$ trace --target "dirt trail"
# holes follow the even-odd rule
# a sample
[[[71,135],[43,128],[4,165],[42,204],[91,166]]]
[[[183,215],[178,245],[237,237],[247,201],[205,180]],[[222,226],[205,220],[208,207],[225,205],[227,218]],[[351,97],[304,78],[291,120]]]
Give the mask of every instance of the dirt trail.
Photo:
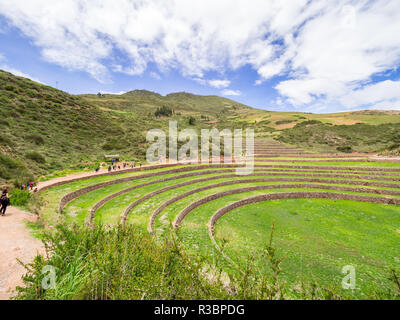
[[[41,241],[32,237],[29,230],[26,225],[26,221],[36,221],[37,217],[32,214],[25,212],[14,207],[8,207],[7,209],[6,216],[0,216],[0,300],[10,299],[16,287],[22,285],[21,277],[25,274],[25,268],[18,263],[17,258],[26,263],[31,262],[34,256],[38,253],[44,253],[44,249]]]
[[[108,172],[107,168],[102,168],[104,169],[100,169],[98,172],[92,171],[87,171],[70,174],[60,177],[50,179],[50,180],[39,182],[37,186],[38,190],[39,190],[49,185],[59,182],[69,181],[69,180],[77,178],[90,177],[106,173]],[[123,168],[121,163],[117,163],[116,166],[120,165],[121,167],[122,168],[115,171],[114,170],[111,172],[117,172],[122,173],[129,170],[133,169],[129,167]],[[140,167],[150,167],[153,165],[149,164],[151,165],[143,165]]]
[[[108,172],[107,169],[102,169],[97,172],[93,171],[81,172],[77,173],[69,174],[65,176],[54,178],[46,181],[40,182],[39,182],[37,186],[38,190],[39,190],[47,186],[58,182],[67,181],[76,178],[87,177],[94,176]],[[129,169],[120,169],[122,170],[117,170],[122,172]]]

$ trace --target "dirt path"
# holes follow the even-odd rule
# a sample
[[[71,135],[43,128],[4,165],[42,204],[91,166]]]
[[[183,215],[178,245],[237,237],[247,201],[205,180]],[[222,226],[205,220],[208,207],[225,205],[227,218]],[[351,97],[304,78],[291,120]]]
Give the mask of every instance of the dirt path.
[[[49,185],[59,182],[69,181],[69,180],[77,178],[89,177],[93,177],[97,175],[103,174],[108,172],[107,168],[102,168],[104,169],[100,169],[98,172],[92,171],[85,171],[66,175],[66,176],[59,177],[50,179],[50,180],[39,182],[37,186],[38,190],[39,190]],[[122,169],[122,164],[117,164],[117,166],[120,165],[121,169],[116,170],[116,172],[121,173],[131,170],[130,166]],[[140,167],[149,167],[153,165],[151,165],[143,165]],[[115,172],[114,170],[111,172]]]
[[[7,209],[6,216],[0,216],[0,299],[3,300],[8,299],[12,296],[16,286],[22,285],[21,277],[25,274],[25,268],[18,263],[17,258],[26,263],[30,262],[36,254],[37,252],[44,253],[44,249],[40,240],[33,238],[29,230],[26,225],[26,221],[36,221],[36,216],[13,207],[8,207]]]
[[[65,176],[54,178],[46,181],[40,182],[39,182],[37,187],[38,189],[39,190],[47,186],[58,182],[67,181],[75,178],[88,177],[94,176],[108,172],[107,169],[102,169],[97,172],[93,171],[88,171],[70,174]],[[117,170],[122,172],[129,169],[120,169],[122,170]]]

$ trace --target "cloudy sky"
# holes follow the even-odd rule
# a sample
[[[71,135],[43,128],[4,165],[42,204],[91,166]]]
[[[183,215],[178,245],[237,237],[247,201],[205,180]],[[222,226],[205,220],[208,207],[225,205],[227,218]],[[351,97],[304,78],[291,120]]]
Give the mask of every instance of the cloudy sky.
[[[136,89],[147,89],[164,94],[180,91],[209,95],[214,94],[226,96],[255,107],[283,111],[330,112],[363,109],[400,109],[400,0],[392,0],[184,0],[0,0],[0,68],[54,86],[72,93],[103,92],[118,93]]]

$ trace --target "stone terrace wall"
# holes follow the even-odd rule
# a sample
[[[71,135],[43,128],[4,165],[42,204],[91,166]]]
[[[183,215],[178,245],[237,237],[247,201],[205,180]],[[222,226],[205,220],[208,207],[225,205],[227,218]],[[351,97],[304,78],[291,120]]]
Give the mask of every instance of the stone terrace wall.
[[[214,227],[218,219],[227,213],[235,209],[249,204],[266,201],[285,199],[301,199],[305,198],[324,199],[347,200],[364,202],[368,202],[382,204],[391,204],[400,205],[400,199],[387,198],[358,195],[336,193],[322,192],[290,192],[288,193],[279,193],[267,194],[248,198],[237,201],[225,207],[218,210],[211,218],[209,224],[209,231],[211,236],[214,237]]]
[[[338,190],[357,192],[364,192],[364,189],[331,186],[327,187],[322,185],[318,186],[318,185],[297,184],[295,185],[275,185],[259,186],[236,189],[234,189],[208,196],[191,204],[178,214],[173,223],[174,227],[178,227],[181,222],[186,216],[188,214],[196,208],[206,203],[219,198],[230,195],[240,193],[262,190],[284,188],[312,188]],[[369,202],[392,204],[400,204],[400,199],[377,197],[373,197],[357,195],[322,192],[293,192],[289,193],[267,194],[260,197],[266,197],[267,200],[277,199],[284,199],[292,197],[296,198],[296,194],[304,196],[304,198],[311,197],[306,195],[314,195],[319,194],[326,195],[321,197],[332,199],[340,199],[347,200],[364,201],[370,200]],[[244,200],[252,199],[251,197]],[[243,205],[247,204],[245,201]],[[281,198],[278,197],[282,194]],[[270,195],[273,198],[269,198]],[[357,200],[359,199],[365,199],[363,200]],[[237,202],[243,201],[241,200]]]
[[[72,192],[66,195],[61,199],[59,207],[59,212],[63,212],[62,211],[65,205],[74,199],[92,191],[108,186],[149,177],[167,174],[197,170],[205,169],[210,168],[234,168],[239,167],[242,165],[230,164],[216,164],[212,165],[191,166],[157,172],[117,179],[85,187]]]
[[[336,186],[312,184],[286,184],[284,185],[277,185],[257,186],[230,190],[212,195],[204,198],[192,204],[186,208],[180,213],[175,221],[179,225],[186,215],[196,208],[208,202],[224,196],[239,193],[252,191],[272,189],[293,188],[306,188],[323,189],[341,191],[379,194],[386,195],[395,195],[400,196],[400,191],[394,190],[376,189],[372,188],[352,187]],[[265,178],[263,179],[248,179],[229,181],[223,182],[194,189],[170,199],[164,203],[154,211],[150,218],[150,221],[148,227],[148,231],[152,233],[156,217],[169,205],[191,195],[202,191],[224,186],[246,183],[253,183],[283,181],[279,179],[271,179]]]

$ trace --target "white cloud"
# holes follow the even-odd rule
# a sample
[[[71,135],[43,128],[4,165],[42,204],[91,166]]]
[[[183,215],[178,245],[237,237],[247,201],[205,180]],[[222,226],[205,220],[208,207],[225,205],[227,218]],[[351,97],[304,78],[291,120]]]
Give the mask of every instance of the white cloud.
[[[359,106],[366,106],[371,105],[378,108],[390,109],[390,106],[400,106],[400,81],[395,81],[387,80],[378,83],[365,86],[361,89],[351,91],[348,95],[343,96],[340,100],[342,105],[348,108],[353,108]]]
[[[192,80],[202,85],[206,85],[207,84],[207,80],[200,78],[194,77],[196,78],[192,78]]]
[[[238,90],[225,89],[221,91],[221,94],[225,96],[240,96],[241,94],[242,93]]]
[[[323,14],[319,15],[307,23],[300,31],[297,37],[289,46],[288,51],[296,52],[288,61],[292,75],[292,79],[280,82],[276,87],[279,93],[286,98],[288,103],[302,107],[306,106],[310,109],[320,109],[322,104],[329,108],[336,103],[345,108],[359,108],[364,105],[372,105],[379,102],[369,93],[373,90],[378,91],[389,87],[389,83],[383,83],[361,90],[366,84],[370,82],[371,76],[397,67],[400,62],[400,37],[395,36],[400,33],[400,8],[397,1],[384,0],[372,2],[360,1],[353,1],[354,6],[343,5],[350,1],[341,1],[341,5],[323,10]],[[383,104],[374,106],[377,108]]]
[[[301,0],[294,4],[277,0],[253,0],[251,7],[245,0],[231,0],[189,2],[185,0],[147,0],[139,1],[120,0],[116,6],[113,0],[54,1],[50,4],[43,0],[1,0],[0,5],[0,14],[4,15],[10,22],[33,40],[34,44],[41,48],[42,54],[46,60],[72,70],[84,70],[100,81],[106,81],[109,68],[113,70],[130,74],[140,74],[144,72],[149,62],[155,63],[162,72],[176,67],[184,76],[201,77],[208,71],[223,71],[228,68],[237,68],[249,63],[258,68],[274,55],[276,49],[272,41],[292,29],[295,18],[302,10],[307,1]],[[114,52],[122,53],[129,64],[112,61]],[[270,39],[265,39],[265,34],[270,31],[274,33]],[[297,23],[303,22],[298,19]]]
[[[117,95],[121,95],[127,92],[123,91],[117,92],[112,92],[100,91],[101,94],[108,94]]]
[[[44,0],[0,0],[0,12],[10,23],[32,39],[34,44],[40,48],[44,59],[71,70],[85,71],[100,82],[107,82],[110,78],[110,71],[136,75],[146,72],[148,63],[154,64],[162,73],[171,69],[179,70],[181,74],[202,84],[222,89],[230,86],[229,80],[205,80],[204,75],[211,71],[219,73],[249,65],[258,73],[259,79],[254,82],[259,85],[270,78],[281,76],[286,77],[275,86],[284,104],[289,103],[299,108],[318,109],[343,103],[340,107],[356,108],[358,103],[364,103],[369,92],[361,89],[369,85],[372,75],[397,68],[400,63],[400,9],[398,0],[341,0],[337,1],[317,0],[253,0],[250,6],[247,0],[206,0],[198,1],[176,0],[143,0],[139,1],[119,0],[117,6],[114,0],[73,0],[67,1],[55,0],[50,3]],[[377,101],[381,106],[387,104]],[[354,94],[353,101],[348,100]]]
[[[232,83],[231,82],[230,80],[213,79],[209,80],[201,78],[196,77],[191,79],[202,85],[208,85],[218,89],[225,88],[230,87],[228,86]]]
[[[161,76],[156,72],[150,72],[150,76],[155,79],[157,80],[161,80]]]
[[[211,86],[217,88],[225,88],[229,86],[231,82],[228,80],[209,80],[208,83]]]
[[[229,86],[231,82],[228,80],[209,80],[208,83],[211,86],[217,88],[225,88]]]

